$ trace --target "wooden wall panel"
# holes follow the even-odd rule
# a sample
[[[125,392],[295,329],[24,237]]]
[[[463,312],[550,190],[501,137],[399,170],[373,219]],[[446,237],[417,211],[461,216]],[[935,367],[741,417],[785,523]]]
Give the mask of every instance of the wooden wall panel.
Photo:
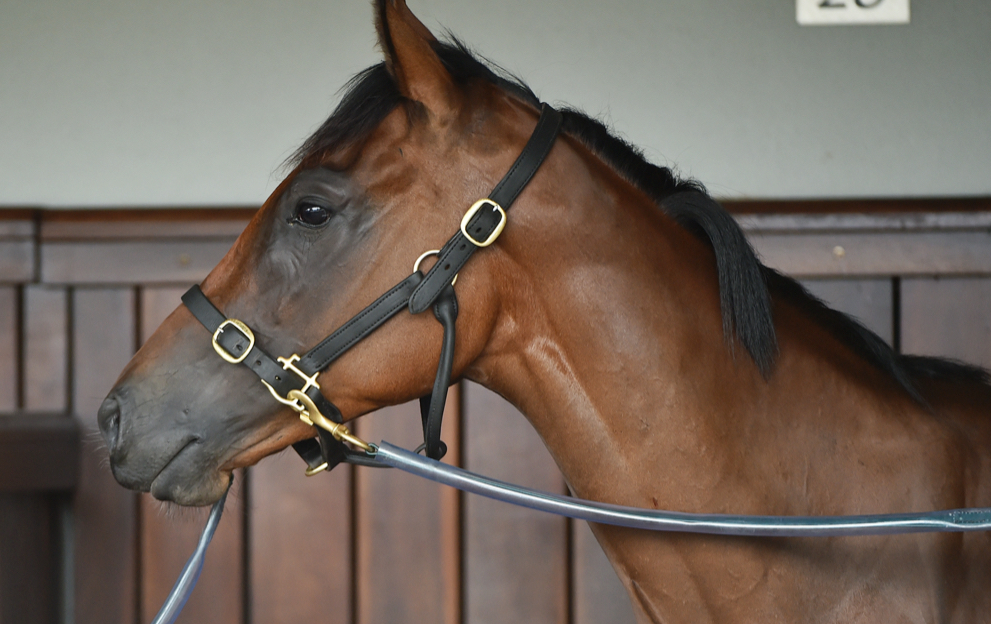
[[[140,340],[143,345],[161,324],[175,309],[181,305],[181,296],[187,290],[189,286],[150,286],[141,289],[141,314],[140,323],[141,333]],[[190,286],[196,282],[190,282]]]
[[[564,623],[568,618],[567,528],[565,519],[476,496],[466,496],[464,501],[465,525],[464,547],[465,619],[472,624],[487,624],[527,622],[535,624]],[[465,398],[463,462],[468,469],[499,479],[550,492],[563,493],[565,488],[562,476],[534,430],[519,412],[494,393],[471,382],[464,385]]]
[[[460,621],[459,496],[455,490],[399,471],[362,468],[356,469],[357,506],[357,621],[361,624],[404,621],[455,624]],[[370,441],[386,440],[407,448],[416,448],[423,440],[421,420],[417,401],[364,416],[356,426],[362,437]],[[444,461],[456,464],[459,456],[458,433],[458,392],[453,388],[446,406],[442,439],[449,445],[449,451]]]
[[[23,373],[24,409],[29,411],[52,412],[63,412],[67,409],[68,375],[68,296],[65,288],[31,285],[24,288],[23,300],[24,348]]]
[[[925,355],[939,355],[956,358],[986,367],[991,366],[991,277],[938,278],[903,279],[901,286],[902,351],[906,353]]]
[[[20,340],[18,322],[18,293],[15,287],[0,287],[0,413],[11,413],[18,409],[18,387],[19,381],[18,344]]]
[[[446,490],[402,474],[340,467],[332,474],[306,479],[301,464],[290,451],[255,466],[228,503],[225,519],[208,555],[206,571],[181,621],[255,624],[286,621],[321,621],[353,624],[389,621],[432,622],[630,622],[633,617],[624,591],[584,523],[577,523]],[[61,214],[43,218],[38,239],[33,219],[21,215],[11,231],[0,229],[0,412],[73,410],[85,433],[79,486],[73,505],[75,622],[138,622],[150,619],[191,550],[205,513],[182,512],[170,519],[157,502],[139,499],[112,480],[95,425],[96,409],[135,347],[177,305],[186,285],[200,280],[225,252],[248,215],[204,214],[120,216]],[[903,351],[947,355],[991,365],[991,233],[991,212],[969,214],[752,216],[740,218],[770,265],[815,278],[804,282],[816,294],[892,341],[899,317]],[[467,468],[540,489],[564,492],[563,480],[530,425],[512,408],[490,392],[469,384],[464,392],[463,437],[449,414],[444,435]],[[363,435],[415,446],[420,440],[419,418],[412,404],[369,416],[356,426]],[[902,275],[900,318],[892,306],[892,275]],[[9,569],[11,542],[0,549],[0,568]],[[53,505],[34,528],[48,533]],[[0,624],[12,619],[0,595]],[[31,508],[18,499],[16,514]]]
[[[31,493],[0,493],[0,591],[0,607],[0,624],[53,624],[59,620],[59,586],[51,581],[56,578],[60,558],[57,522],[57,498],[51,494]]]
[[[9,283],[21,283],[33,280],[35,271],[34,260],[34,243],[30,240],[8,240],[0,239],[0,282]]]
[[[41,251],[42,280],[49,283],[64,284],[91,284],[195,283],[201,280],[221,259],[231,247],[233,239],[195,241],[53,242],[43,245]]]
[[[857,276],[956,274],[991,273],[991,231],[988,227],[989,214],[930,213],[922,215],[752,215],[738,218],[750,241],[766,264],[793,275],[830,277]]]
[[[291,449],[263,460],[249,471],[250,505],[248,519],[250,584],[249,603],[250,623],[255,624],[290,622],[332,624],[350,624],[352,620],[352,467],[345,465],[336,467],[330,474],[324,473],[308,478],[304,476],[305,465]]]
[[[140,520],[140,622],[150,622],[161,607],[186,562],[195,549],[209,512],[208,508],[189,509],[158,501],[144,493],[141,497]],[[202,622],[221,624],[240,624],[243,620],[243,597],[244,581],[242,561],[243,543],[242,539],[243,517],[240,493],[242,473],[237,473],[220,524],[207,552],[202,573],[195,589],[178,619],[176,624],[196,624]]]
[[[35,262],[35,233],[36,229],[34,216],[30,211],[22,210],[4,210],[0,216],[0,283],[11,284],[21,284],[34,280],[36,271]]]
[[[75,621],[81,623],[133,624],[137,614],[137,543],[135,525],[136,495],[117,484],[108,468],[105,449],[98,432],[95,419],[96,411],[135,349],[134,292],[130,289],[80,289],[73,292],[73,382],[72,407],[79,420],[84,441],[80,461],[80,478],[74,500],[74,552]]]
[[[208,509],[182,509],[156,500],[147,493],[140,496],[140,536],[141,622],[152,620],[164,601],[189,557],[194,551],[208,514]],[[236,473],[234,485],[227,501],[223,516],[209,548],[198,584],[177,622],[184,623],[238,624],[243,621],[244,589],[243,554],[243,497],[239,495],[244,486],[242,473]],[[150,287],[141,290],[141,343],[145,341],[158,326],[178,305],[184,288]]]
[[[583,521],[571,520],[572,526],[572,623],[577,624],[633,624],[635,617],[628,593],[622,584],[595,538],[587,523]]]
[[[802,281],[803,285],[828,305],[854,317],[875,332],[889,344],[893,344],[893,312],[892,283],[891,279],[857,279],[808,279]]]

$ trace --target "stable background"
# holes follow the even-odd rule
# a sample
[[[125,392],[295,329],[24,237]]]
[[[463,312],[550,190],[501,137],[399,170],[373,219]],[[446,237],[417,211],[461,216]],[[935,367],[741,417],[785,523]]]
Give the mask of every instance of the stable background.
[[[171,510],[115,485],[95,432],[95,411],[123,364],[177,302],[182,289],[206,275],[282,176],[281,162],[333,110],[338,90],[352,74],[379,60],[369,2],[195,2],[1,0],[0,10],[0,413],[0,622],[149,622],[196,540],[204,515]],[[820,295],[858,316],[904,352],[945,354],[991,365],[991,5],[981,0],[913,0],[910,26],[799,27],[788,0],[563,2],[411,0],[411,9],[438,35],[447,27],[484,55],[525,79],[544,100],[571,104],[603,118],[655,161],[700,179],[735,211],[767,263],[799,275]],[[240,624],[306,620],[334,622],[631,622],[624,593],[584,525],[470,498],[398,475],[341,468],[329,476],[304,480],[301,463],[284,454],[241,474],[199,587],[181,621]],[[562,493],[566,487],[540,441],[514,409],[478,386],[466,384],[453,395],[445,425],[452,461],[503,478]],[[415,445],[419,426],[414,406],[401,406],[367,417],[359,425],[362,435]]]

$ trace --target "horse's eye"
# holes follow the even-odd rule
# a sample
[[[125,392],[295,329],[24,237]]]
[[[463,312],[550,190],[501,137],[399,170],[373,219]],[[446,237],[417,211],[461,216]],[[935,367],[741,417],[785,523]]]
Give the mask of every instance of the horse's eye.
[[[295,220],[301,224],[310,227],[319,227],[325,225],[329,220],[332,215],[331,211],[325,207],[311,202],[301,202],[297,208]]]

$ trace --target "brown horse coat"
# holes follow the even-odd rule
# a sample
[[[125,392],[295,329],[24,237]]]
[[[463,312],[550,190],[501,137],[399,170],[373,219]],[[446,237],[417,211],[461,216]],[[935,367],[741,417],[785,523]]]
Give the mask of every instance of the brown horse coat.
[[[517,405],[540,434],[576,495],[617,504],[698,512],[816,515],[904,512],[991,505],[991,390],[972,370],[932,361],[863,357],[871,339],[849,338],[850,321],[837,321],[785,279],[767,272],[773,328],[764,344],[766,363],[740,335],[748,321],[736,317],[727,340],[726,290],[712,245],[658,208],[658,198],[575,132],[564,133],[509,215],[509,224],[496,244],[478,253],[462,271],[457,286],[460,310],[454,375],[478,381]],[[438,43],[402,2],[378,0],[375,11],[393,100],[378,120],[322,128],[303,148],[299,165],[273,194],[202,288],[223,311],[250,324],[269,353],[286,355],[309,348],[410,272],[414,258],[444,242],[456,229],[465,209],[493,188],[532,133],[538,113],[532,101],[500,81],[460,71],[451,58],[468,64],[466,52]],[[752,539],[666,534],[596,526],[594,532],[629,592],[640,622],[978,622],[991,618],[991,537],[983,533],[823,539]],[[217,359],[201,326],[180,306],[131,361],[99,412],[115,476],[123,484],[178,503],[201,505],[217,500],[234,470],[314,434],[294,413],[274,402],[250,371]],[[350,418],[423,395],[431,386],[441,330],[429,315],[400,314],[320,375],[324,393]],[[316,201],[331,213],[327,226],[306,227],[298,214]]]

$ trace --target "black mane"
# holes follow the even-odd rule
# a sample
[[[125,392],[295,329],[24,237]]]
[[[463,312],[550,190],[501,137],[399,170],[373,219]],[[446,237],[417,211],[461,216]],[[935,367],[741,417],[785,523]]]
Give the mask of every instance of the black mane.
[[[948,359],[899,355],[879,336],[849,316],[828,307],[796,281],[762,265],[734,218],[695,180],[679,178],[671,169],[651,164],[640,149],[613,135],[603,123],[573,108],[563,108],[562,131],[583,143],[629,181],[647,194],[678,223],[711,245],[716,257],[724,335],[730,344],[738,339],[766,378],[771,375],[778,348],[772,312],[770,291],[796,305],[864,360],[890,375],[913,399],[925,404],[911,380],[919,377],[989,383],[988,371]],[[343,98],[328,120],[289,158],[289,164],[311,166],[325,151],[363,141],[396,107],[406,103],[383,62],[356,75],[345,87]],[[434,49],[458,84],[480,79],[496,85],[520,99],[539,107],[540,100],[523,81],[473,53],[453,36],[450,43],[437,42]]]

